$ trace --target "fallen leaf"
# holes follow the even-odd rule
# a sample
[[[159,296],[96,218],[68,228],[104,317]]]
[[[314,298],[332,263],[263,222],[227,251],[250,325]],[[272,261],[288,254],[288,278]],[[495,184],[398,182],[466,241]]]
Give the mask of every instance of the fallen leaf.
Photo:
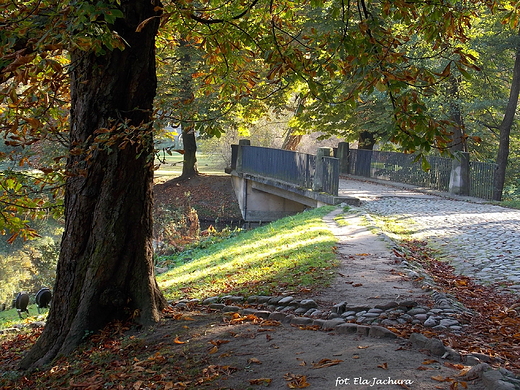
[[[388,369],[388,365],[385,361],[385,363],[383,363],[377,366],[379,368],[381,368],[386,370]]]
[[[453,380],[452,378],[448,377],[436,376],[432,376],[431,379],[441,382],[452,382]]]
[[[262,364],[262,363],[259,359],[255,358],[251,358],[249,359],[248,360],[248,364]]]
[[[209,354],[213,354],[217,352],[218,350],[218,346],[214,345],[216,346],[214,346],[209,350]]]
[[[435,363],[438,363],[438,361],[433,359],[429,359],[422,362],[423,365],[427,365]]]
[[[176,338],[175,336],[174,343],[177,344],[185,344],[185,343],[184,341],[180,341],[179,338],[179,336],[177,336]]]
[[[364,285],[361,283],[356,283],[351,285],[354,287],[359,287]]]
[[[365,345],[367,346],[357,346],[358,349],[365,349],[369,348],[369,345]]]
[[[320,360],[318,363],[312,363],[314,369],[315,368],[316,369],[331,366],[336,365],[343,361],[344,360],[334,359],[335,360],[325,358],[325,359]]]
[[[361,357],[358,355],[353,355],[352,358],[354,359],[358,359]]]
[[[288,381],[287,386],[292,389],[296,389],[309,387],[310,385],[306,380],[306,376],[302,375],[296,375],[289,373],[288,373],[284,375],[284,379]]]
[[[260,385],[265,384],[263,385],[269,386],[272,381],[272,379],[270,378],[256,378],[258,379],[253,379],[249,380],[249,383],[252,385]]]

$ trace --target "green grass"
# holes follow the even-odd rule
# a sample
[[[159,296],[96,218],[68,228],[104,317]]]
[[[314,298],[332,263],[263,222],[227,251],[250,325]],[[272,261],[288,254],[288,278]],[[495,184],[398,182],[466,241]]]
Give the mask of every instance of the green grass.
[[[231,238],[207,247],[190,251],[188,263],[185,254],[181,253],[174,256],[160,258],[161,262],[174,268],[158,277],[159,284],[168,299],[193,298],[201,298],[225,294],[249,295],[272,295],[284,292],[306,292],[319,289],[329,285],[334,274],[333,269],[337,264],[334,248],[337,240],[323,222],[322,217],[331,211],[333,207],[324,207],[301,213],[237,235]]]
[[[15,308],[3,311],[0,311],[0,329],[10,328],[17,324],[30,323],[36,321],[41,320],[46,317],[47,313],[46,309],[43,310],[41,314],[38,314],[36,303],[28,306],[28,309],[31,316],[27,317],[26,313],[22,313],[22,321],[20,318]]]
[[[156,159],[156,163],[160,164],[159,169],[155,171],[155,178],[168,177],[176,177],[181,175],[182,169],[183,155],[177,152],[172,152],[171,155],[160,153],[159,159]],[[200,173],[211,175],[224,175],[225,164],[222,158],[218,157],[218,156],[198,151],[196,155],[197,159],[197,166]]]

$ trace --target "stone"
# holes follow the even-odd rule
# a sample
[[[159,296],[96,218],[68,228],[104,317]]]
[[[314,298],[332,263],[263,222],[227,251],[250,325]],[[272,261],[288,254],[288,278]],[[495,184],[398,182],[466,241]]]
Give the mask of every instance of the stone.
[[[336,313],[341,314],[345,311],[345,308],[347,304],[348,303],[344,301],[334,305],[332,308],[332,312]]]
[[[417,302],[416,302],[412,300],[406,300],[399,303],[399,306],[403,306],[407,308],[412,308],[416,306],[417,306]]]
[[[299,304],[300,307],[309,309],[312,308],[317,308],[318,306],[318,304],[312,299],[303,299]]]
[[[422,324],[426,327],[435,327],[437,325],[437,321],[432,317],[428,317],[430,318],[426,319],[424,323]]]
[[[213,303],[209,305],[209,308],[219,310],[223,309],[226,305],[217,303]]]
[[[310,318],[302,317],[295,317],[293,318],[292,318],[290,323],[296,325],[310,325],[312,324],[314,320]]]
[[[266,303],[272,298],[269,296],[257,296],[256,301],[257,303],[262,304]]]
[[[269,304],[273,305],[278,304],[278,303],[282,298],[283,300],[283,297],[277,296],[273,297],[272,297],[266,302]]]
[[[323,312],[319,310],[315,310],[315,312],[314,310],[310,316],[312,318],[318,318],[323,315]]]
[[[215,303],[219,301],[219,297],[217,296],[213,296],[215,297],[210,297],[203,300],[202,303],[204,305],[209,305],[213,303]]]
[[[280,305],[286,305],[291,303],[294,299],[294,297],[290,296],[286,296],[288,297],[284,297],[279,300],[276,303]]]
[[[426,345],[426,349],[427,349],[434,355],[441,356],[445,354],[446,353],[446,349],[444,345],[441,340],[435,338],[431,338]]]
[[[369,337],[378,338],[397,338],[397,335],[388,329],[380,326],[372,326],[369,331]]]
[[[426,321],[428,319],[428,315],[426,314],[418,314],[414,315],[414,318],[422,322]]]
[[[385,304],[380,304],[375,306],[376,309],[380,309],[385,311],[398,306],[398,303],[394,301],[392,301]]]
[[[425,348],[429,340],[427,337],[422,334],[418,333],[412,333],[409,338],[409,340],[415,348],[421,349]]]
[[[449,327],[455,325],[459,325],[459,322],[457,320],[449,319],[441,319],[440,321],[440,325],[445,327]]]
[[[367,336],[368,336],[369,332],[371,327],[370,326],[358,325],[357,327],[357,331],[356,333],[360,335]]]
[[[272,320],[281,321],[285,320],[285,319],[287,315],[283,313],[277,312],[276,311],[271,313],[270,312],[269,319]]]
[[[382,309],[374,308],[369,310],[368,309],[368,313],[375,313],[379,314],[383,312],[383,310]]]
[[[322,326],[323,329],[333,329],[337,326],[346,322],[343,319],[339,318],[334,318],[336,319],[325,320]]]
[[[308,310],[307,310],[304,315],[305,316],[310,316],[318,309],[312,308]]]
[[[256,310],[254,314],[255,315],[260,318],[267,319],[270,317],[271,313],[270,311],[262,310]]]
[[[222,313],[223,312],[236,312],[240,311],[241,308],[237,306],[227,306],[227,305],[221,308]]]
[[[303,315],[309,310],[306,308],[300,307],[295,310],[294,311],[295,314],[299,315]]]
[[[335,331],[339,334],[346,334],[357,333],[357,329],[358,325],[351,323],[342,323],[344,324],[340,324],[335,327]]]
[[[425,309],[420,307],[416,307],[411,309],[406,313],[413,316],[414,315],[420,314],[424,314],[428,311]]]

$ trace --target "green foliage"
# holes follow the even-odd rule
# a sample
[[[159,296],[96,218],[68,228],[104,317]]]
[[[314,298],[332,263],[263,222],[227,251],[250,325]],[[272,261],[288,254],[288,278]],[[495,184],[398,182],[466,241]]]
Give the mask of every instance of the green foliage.
[[[21,291],[25,291],[31,293],[36,293],[40,288],[45,287],[52,288],[55,280],[59,251],[59,245],[55,238],[49,236],[26,244],[20,249],[12,251],[9,253],[0,253],[0,304],[4,303],[10,307],[11,302],[15,294]]]

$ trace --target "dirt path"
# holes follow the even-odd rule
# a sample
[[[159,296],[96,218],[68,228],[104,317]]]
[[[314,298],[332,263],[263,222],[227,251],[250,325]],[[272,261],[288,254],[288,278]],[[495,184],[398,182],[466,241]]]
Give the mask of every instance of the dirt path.
[[[199,317],[205,323],[187,322],[183,329],[177,329],[183,340],[189,341],[182,348],[194,348],[191,353],[199,353],[220,375],[219,379],[211,383],[211,389],[228,389],[241,390],[268,387],[274,389],[305,388],[325,390],[334,389],[432,389],[449,389],[453,382],[442,382],[432,379],[455,378],[461,370],[445,365],[445,360],[411,348],[407,340],[370,338],[358,333],[346,334],[330,331],[302,329],[286,324],[279,324],[269,321],[259,324],[243,321],[233,324],[221,320],[227,317],[222,313],[215,313],[211,323],[207,323],[210,317]],[[360,213],[349,213],[344,218],[346,223],[340,228],[333,219],[342,211],[338,209],[324,219],[338,239],[338,255],[341,261],[336,281],[333,286],[320,294],[316,300],[322,305],[330,306],[341,301],[372,306],[392,300],[424,299],[422,291],[393,271],[396,266],[395,259],[388,242],[370,232]],[[480,381],[467,383],[468,389],[481,390],[485,388]],[[166,329],[171,333],[176,330]]]

